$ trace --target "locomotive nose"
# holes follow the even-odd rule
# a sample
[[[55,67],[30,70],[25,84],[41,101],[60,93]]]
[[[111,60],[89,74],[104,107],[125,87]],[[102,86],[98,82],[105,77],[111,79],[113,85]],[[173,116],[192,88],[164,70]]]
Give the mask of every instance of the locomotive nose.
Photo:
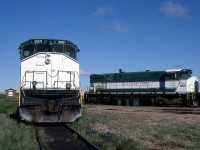
[[[187,92],[191,93],[192,91],[192,93],[196,92],[196,94],[199,90],[198,76],[197,78],[197,76],[194,76],[190,77],[187,81]]]

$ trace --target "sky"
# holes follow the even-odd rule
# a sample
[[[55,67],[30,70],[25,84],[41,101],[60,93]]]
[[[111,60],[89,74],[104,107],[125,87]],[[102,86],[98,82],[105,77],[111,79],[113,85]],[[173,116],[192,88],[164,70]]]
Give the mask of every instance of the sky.
[[[89,85],[89,75],[96,73],[114,73],[121,69],[126,72],[143,71],[147,70],[158,71],[178,68],[193,69],[193,75],[200,76],[200,8],[200,0],[55,0],[1,0],[0,9],[0,93],[6,89],[11,88],[18,90],[20,86],[20,60],[17,51],[20,43],[35,38],[51,38],[68,40],[76,44],[80,50],[78,57],[80,65],[81,79],[81,86],[85,87]]]

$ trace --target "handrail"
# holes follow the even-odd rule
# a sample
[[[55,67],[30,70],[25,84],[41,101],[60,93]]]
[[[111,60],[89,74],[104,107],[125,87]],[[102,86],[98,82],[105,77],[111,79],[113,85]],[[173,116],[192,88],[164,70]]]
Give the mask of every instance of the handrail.
[[[76,88],[74,89],[80,89],[79,86],[78,87],[75,83],[76,78],[76,74],[79,80],[78,72],[76,71],[68,71],[58,70],[56,75],[54,76],[49,75],[47,71],[25,71],[24,75],[21,82],[21,88],[24,88],[28,83],[30,88],[30,89],[34,89],[33,88],[32,82],[35,81],[36,81],[35,78],[35,74],[38,73],[45,73],[45,78],[44,76],[45,81],[37,81],[38,84],[42,84],[43,88],[42,87],[43,91],[45,88],[47,91],[48,79],[49,79],[53,80],[52,79],[57,77],[57,80],[53,81],[55,82],[48,88],[56,89],[58,90],[59,89],[59,85],[58,83],[62,82],[63,84],[63,82],[70,83]],[[60,78],[59,74],[63,72],[69,74],[69,78],[65,78],[67,79],[63,81],[63,79],[61,82]],[[32,80],[31,78],[28,82],[27,78],[28,74],[32,74]]]

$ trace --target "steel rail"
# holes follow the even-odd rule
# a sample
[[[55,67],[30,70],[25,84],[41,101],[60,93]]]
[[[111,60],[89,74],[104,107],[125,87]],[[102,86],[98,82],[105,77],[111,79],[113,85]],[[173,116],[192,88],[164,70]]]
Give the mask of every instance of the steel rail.
[[[44,145],[43,145],[41,137],[39,136],[39,132],[37,126],[35,124],[33,125],[35,130],[36,139],[38,143],[40,150],[45,150]]]
[[[69,126],[70,125],[65,125],[65,127],[69,129],[73,132],[83,141],[85,142],[83,143],[86,143],[91,149],[95,150],[99,150],[101,149],[94,144],[85,138],[80,134]]]
[[[83,150],[81,149],[94,150],[99,150],[101,149],[85,138],[69,126],[70,125],[64,124],[34,124],[35,133],[36,137],[40,150],[50,149],[60,150],[65,149],[69,149],[73,148],[74,149],[78,149]],[[39,130],[37,129],[41,128],[41,130]],[[41,131],[42,133],[42,134],[40,133]]]

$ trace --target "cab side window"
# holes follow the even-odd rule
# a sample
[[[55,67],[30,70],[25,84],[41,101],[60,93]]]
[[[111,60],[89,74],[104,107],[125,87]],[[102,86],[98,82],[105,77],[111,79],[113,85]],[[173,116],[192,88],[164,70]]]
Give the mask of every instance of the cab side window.
[[[21,59],[22,59],[26,58],[34,54],[34,44],[32,44],[24,46],[22,51],[21,52]]]
[[[76,54],[76,53],[75,49],[67,45],[66,45],[64,49],[64,54],[74,59],[77,59]]]

